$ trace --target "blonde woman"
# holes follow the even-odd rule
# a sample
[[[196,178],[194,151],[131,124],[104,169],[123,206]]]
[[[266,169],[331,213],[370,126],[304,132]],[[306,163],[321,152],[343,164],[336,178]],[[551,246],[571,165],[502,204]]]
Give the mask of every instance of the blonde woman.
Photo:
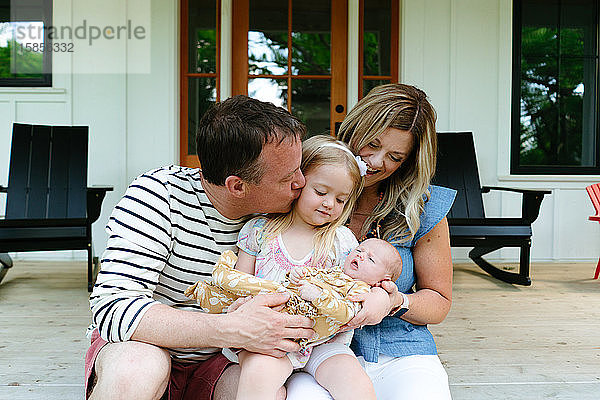
[[[352,232],[344,224],[348,219],[362,187],[366,167],[363,162],[358,160],[344,144],[331,137],[321,136],[307,139],[303,144],[301,169],[307,183],[289,213],[273,217],[258,217],[248,221],[240,231],[237,244],[240,249],[235,269],[266,279],[281,282],[296,270],[310,267],[329,268],[343,265],[346,257],[358,244]],[[245,351],[238,354],[241,372],[236,399],[275,399],[294,368],[309,372],[336,399],[376,399],[372,384],[349,347],[351,336],[342,334],[314,348],[307,348],[281,358]]]
[[[355,299],[363,302],[363,309],[348,325],[352,327],[365,327],[355,332],[351,347],[373,382],[378,400],[397,399],[451,399],[447,375],[437,355],[436,345],[426,325],[441,323],[450,310],[452,295],[452,266],[446,215],[452,205],[455,194],[454,190],[429,185],[435,170],[437,146],[435,125],[436,115],[424,92],[412,86],[400,84],[390,84],[376,87],[350,111],[341,126],[338,137],[366,162],[368,167],[364,187],[349,221],[349,227],[359,239],[377,237],[386,240],[395,246],[402,258],[403,271],[396,281]],[[329,399],[329,395],[305,374],[295,374],[288,382],[288,400],[305,399]]]

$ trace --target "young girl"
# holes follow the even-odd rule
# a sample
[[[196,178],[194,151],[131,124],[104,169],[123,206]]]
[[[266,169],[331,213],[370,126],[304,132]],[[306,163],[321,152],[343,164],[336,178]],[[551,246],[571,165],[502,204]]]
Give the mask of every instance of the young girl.
[[[238,242],[239,252],[236,269],[267,279],[281,282],[292,269],[313,266],[325,268],[343,264],[345,256],[358,244],[351,231],[343,225],[349,216],[363,185],[362,160],[358,159],[341,143],[328,136],[315,136],[304,141],[301,169],[306,179],[306,184],[290,213],[271,218],[259,217],[250,220],[240,231]],[[302,367],[314,377],[336,399],[376,399],[372,384],[347,344],[334,340],[314,348],[311,356],[310,349],[281,358],[243,351],[238,355],[241,368],[237,399],[274,399],[294,368]]]

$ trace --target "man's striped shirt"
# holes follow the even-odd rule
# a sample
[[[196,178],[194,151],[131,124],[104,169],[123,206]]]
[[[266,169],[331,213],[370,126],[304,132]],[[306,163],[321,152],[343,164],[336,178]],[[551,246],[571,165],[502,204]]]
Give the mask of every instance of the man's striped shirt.
[[[232,221],[220,214],[209,201],[201,185],[200,170],[176,166],[170,166],[148,172],[135,179],[113,211],[106,227],[109,237],[106,250],[102,255],[101,268],[90,301],[93,321],[92,328],[98,328],[102,338],[110,342],[129,341],[144,314],[153,304],[161,303],[183,310],[199,310],[199,306],[184,296],[184,290],[198,280],[210,277],[212,269],[220,254],[227,249],[237,252],[236,243],[238,233],[247,218]],[[175,358],[190,359],[206,359],[219,349],[213,348],[198,349],[169,349]]]

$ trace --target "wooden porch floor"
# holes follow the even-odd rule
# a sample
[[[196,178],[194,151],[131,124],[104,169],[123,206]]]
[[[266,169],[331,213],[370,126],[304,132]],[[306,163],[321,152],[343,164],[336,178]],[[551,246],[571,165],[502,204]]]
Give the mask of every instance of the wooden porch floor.
[[[489,277],[472,264],[455,264],[453,307],[448,317],[440,326],[432,326],[442,361],[448,371],[453,399],[600,399],[600,281],[591,280],[595,265],[591,263],[571,264],[534,264],[533,269],[533,287],[518,287],[504,284]],[[0,399],[40,399],[55,400],[82,399],[83,357],[88,344],[84,335],[89,319],[84,263],[75,262],[18,262],[8,273],[0,288]]]

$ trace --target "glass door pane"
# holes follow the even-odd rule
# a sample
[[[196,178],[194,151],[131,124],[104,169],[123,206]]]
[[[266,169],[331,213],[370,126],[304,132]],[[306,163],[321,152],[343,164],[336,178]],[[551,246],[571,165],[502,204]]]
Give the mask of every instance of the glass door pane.
[[[299,118],[307,127],[307,137],[319,134],[330,134],[330,97],[331,85],[330,80],[312,79],[294,79],[292,82],[292,99],[291,110],[292,114]]]
[[[198,124],[201,118],[211,105],[215,103],[217,98],[216,87],[216,79],[213,77],[193,77],[188,79],[188,127],[187,154],[195,157],[196,151],[195,147],[196,133],[198,128]]]
[[[249,18],[248,43],[248,73],[254,75],[287,75],[288,61],[288,1],[249,0],[249,6],[250,11]]]
[[[216,4],[214,0],[189,0],[189,12],[188,25],[189,39],[188,43],[189,61],[188,73],[217,73],[217,53]]]
[[[361,31],[360,48],[359,97],[363,97],[374,87],[379,85],[398,81],[398,20],[398,14],[397,1],[389,0],[361,0],[361,10],[360,19]]]
[[[248,95],[286,108],[307,124],[309,134],[328,133],[331,129],[331,111],[332,71],[331,63],[332,31],[331,0],[289,0],[285,1],[261,0],[248,0],[248,11],[246,89]],[[234,59],[234,69],[237,64]]]
[[[331,72],[331,2],[320,0],[309,0],[299,1],[297,0],[293,2],[292,22],[292,70],[294,75],[329,75]]]
[[[182,4],[182,49],[188,49],[182,56],[181,124],[180,122],[181,134],[180,161],[182,165],[191,166],[197,166],[195,141],[198,124],[205,111],[219,98],[219,85],[218,81],[219,63],[219,12],[220,4],[218,0],[184,0]]]

